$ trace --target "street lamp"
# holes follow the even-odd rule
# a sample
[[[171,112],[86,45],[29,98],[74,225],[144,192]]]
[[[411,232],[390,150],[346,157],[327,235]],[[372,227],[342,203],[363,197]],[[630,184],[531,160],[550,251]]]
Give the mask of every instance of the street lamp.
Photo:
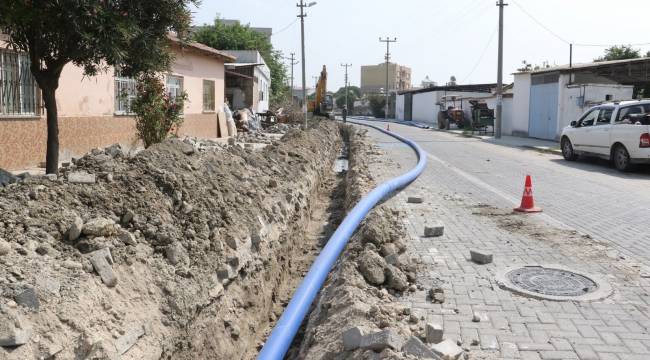
[[[300,8],[300,15],[297,16],[301,18],[301,37],[302,59],[302,78],[303,100],[303,107],[302,109],[304,117],[304,123],[306,129],[307,127],[307,95],[306,84],[305,45],[304,19],[307,15],[304,10],[306,8],[312,7],[316,5],[316,2],[312,2],[305,4],[304,0],[300,0],[300,3],[296,6]]]

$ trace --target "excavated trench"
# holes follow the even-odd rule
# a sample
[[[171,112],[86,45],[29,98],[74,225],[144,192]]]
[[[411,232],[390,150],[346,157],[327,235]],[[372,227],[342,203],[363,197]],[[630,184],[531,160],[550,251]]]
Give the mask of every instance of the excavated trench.
[[[192,359],[197,357],[223,359],[254,359],[288,303],[295,290],[310,268],[314,260],[331,235],[335,231],[345,214],[347,159],[348,154],[349,128],[342,126],[340,130],[340,142],[337,150],[327,164],[323,164],[317,176],[312,179],[314,183],[307,200],[308,206],[302,211],[296,211],[287,228],[282,230],[272,255],[263,261],[263,265],[249,271],[243,272],[238,279],[225,286],[223,297],[203,308],[187,326],[187,339],[178,342],[174,351],[165,355],[169,359]],[[296,338],[296,344],[300,344],[304,328]]]

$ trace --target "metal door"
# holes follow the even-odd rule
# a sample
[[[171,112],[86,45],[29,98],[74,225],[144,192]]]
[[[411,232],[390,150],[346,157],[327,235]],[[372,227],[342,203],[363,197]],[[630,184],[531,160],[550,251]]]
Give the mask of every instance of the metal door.
[[[413,95],[409,93],[404,95],[404,120],[407,121],[412,121],[413,100]]]
[[[559,89],[558,82],[559,76],[556,74],[543,74],[532,77],[530,100],[529,129],[529,136],[535,138],[551,140],[555,140],[557,136],[557,127],[558,121],[557,117],[558,111],[558,103]]]

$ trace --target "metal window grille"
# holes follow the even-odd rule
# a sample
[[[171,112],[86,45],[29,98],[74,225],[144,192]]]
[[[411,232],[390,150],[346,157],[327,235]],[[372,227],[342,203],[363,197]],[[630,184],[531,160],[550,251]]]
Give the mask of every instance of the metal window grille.
[[[39,114],[38,93],[39,95],[38,87],[35,80],[30,71],[30,60],[27,54],[0,49],[0,116],[35,116]]]
[[[131,102],[135,99],[136,95],[136,79],[122,76],[118,70],[115,74],[115,114],[121,115],[134,114],[131,110]]]
[[[215,82],[210,80],[203,80],[203,111],[215,111]]]

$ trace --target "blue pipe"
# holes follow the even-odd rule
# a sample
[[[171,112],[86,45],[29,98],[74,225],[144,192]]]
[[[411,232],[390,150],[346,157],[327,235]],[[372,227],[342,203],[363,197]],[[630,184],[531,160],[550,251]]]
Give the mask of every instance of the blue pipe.
[[[347,244],[354,232],[370,210],[379,202],[394,191],[405,187],[416,179],[423,171],[426,165],[426,157],[422,149],[414,142],[401,136],[374,126],[348,120],[348,122],[371,127],[395,138],[409,145],[416,153],[418,157],[418,163],[413,169],[406,173],[381,184],[363,198],[359,202],[346,217],[318,256],[302,282],[295,292],[292,298],[258,356],[257,360],[279,360],[283,359],[319,291],[322,287],[329,273]]]

